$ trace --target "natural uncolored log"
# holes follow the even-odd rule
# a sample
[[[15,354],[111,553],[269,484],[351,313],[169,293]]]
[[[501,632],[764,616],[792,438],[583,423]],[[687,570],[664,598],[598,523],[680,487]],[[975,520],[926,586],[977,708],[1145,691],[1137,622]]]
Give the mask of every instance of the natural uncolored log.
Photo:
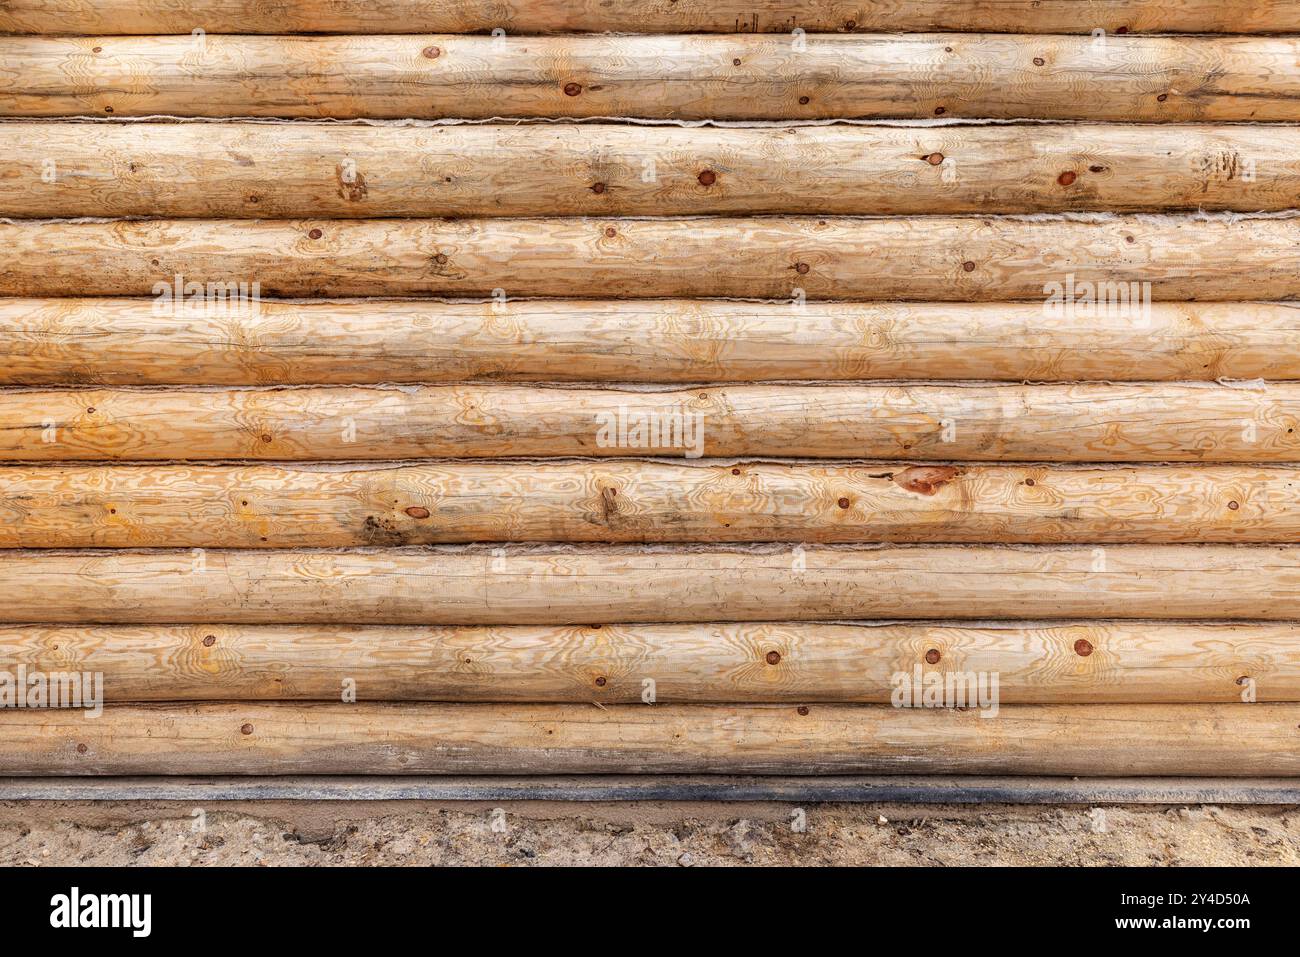
[[[1041,302],[1053,296],[1084,318],[1111,310],[1141,326],[1143,300],[1284,300],[1300,296],[1300,218],[1249,218],[1202,221],[1185,216],[1151,215],[1084,220],[942,217],[860,219],[804,217],[605,219],[351,220],[288,221],[188,220],[0,224],[0,296],[162,295],[184,283],[246,284],[250,299],[256,282],[263,296],[460,296],[604,298],[715,297],[809,299],[978,301],[1023,299]],[[210,305],[223,314],[229,307],[223,299]]]
[[[237,703],[109,707],[99,719],[87,720],[79,711],[0,709],[0,775],[157,774],[386,774],[753,773],[990,773],[1109,776],[1137,775],[1300,776],[1300,704],[1110,705],[1028,705],[1004,707],[992,721],[975,708],[963,711],[863,705],[646,706],[423,704]]]
[[[1052,626],[907,624],[873,626],[808,623],[476,627],[167,625],[157,626],[0,626],[0,667],[12,673],[22,664],[30,673],[91,672],[103,674],[103,696],[110,706],[129,701],[194,700],[342,700],[346,690],[362,701],[410,700],[640,703],[649,689],[657,702],[889,702],[894,695],[940,675],[970,680],[971,707],[984,674],[985,705],[1031,703],[1296,701],[1300,694],[1300,651],[1295,623],[1208,625],[1112,622]]]
[[[1021,36],[1002,34],[723,36],[572,36],[544,38],[427,35],[406,36],[288,37],[194,36],[0,38],[0,116],[241,116],[354,118],[633,117],[679,119],[754,119],[987,117],[1148,121],[1300,121],[1300,39],[1293,37]]]
[[[797,310],[786,304],[691,300],[627,301],[519,301],[493,305],[400,301],[349,303],[259,302],[255,310],[209,308],[156,310],[149,299],[0,299],[0,383],[12,385],[135,385],[168,384],[225,385],[501,381],[699,382],[868,379],[975,380],[1133,380],[1300,379],[1300,309],[1285,303],[1152,303],[1148,315],[1054,315],[1039,303],[883,304],[807,303]]]
[[[41,390],[0,392],[0,460],[35,462],[102,460],[343,460],[660,455],[690,458],[743,456],[928,460],[1284,462],[1300,461],[1300,382],[1281,382],[1235,387],[1204,383],[1032,385],[732,385],[669,391],[483,385],[206,390]]]
[[[608,125],[474,125],[382,128],[332,125],[0,123],[0,215],[17,217],[140,216],[235,218],[588,215],[1009,213],[1078,210],[1226,209],[1247,211],[1291,209],[1300,193],[1300,127],[1087,125],[890,127],[822,126],[770,129],[645,127]]]
[[[7,0],[0,12],[0,32],[95,35],[188,33],[195,28],[224,33],[319,33],[488,32],[499,27],[512,34],[602,32],[644,33],[767,32],[899,31],[975,31],[1049,33],[1088,33],[1099,28],[1111,32],[1167,32],[1300,33],[1300,14],[1289,0],[940,0],[864,3],[859,0],[509,0],[299,0],[271,5],[253,0],[189,0],[181,5],[149,0]]]
[[[619,622],[823,620],[889,618],[1209,618],[1300,619],[1300,546],[1167,545],[1163,546],[884,546],[876,548],[796,547],[661,549],[620,546],[302,551],[272,550],[0,551],[0,587],[6,620],[16,623],[175,623],[179,622],[433,624],[583,624]]]
[[[862,464],[824,466],[731,462],[683,466],[656,462],[590,461],[556,463],[459,463],[326,469],[310,466],[49,466],[0,468],[0,548],[175,547],[298,548],[488,542],[766,542],[1253,543],[1300,541],[1300,469],[1229,466],[1030,467]]]

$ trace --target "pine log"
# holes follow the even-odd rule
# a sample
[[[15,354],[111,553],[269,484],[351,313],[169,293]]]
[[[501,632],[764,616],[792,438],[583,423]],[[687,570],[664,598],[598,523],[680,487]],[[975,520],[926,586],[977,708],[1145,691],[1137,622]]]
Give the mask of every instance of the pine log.
[[[334,468],[276,465],[0,466],[0,548],[190,547],[211,548],[301,548],[489,542],[606,542],[1007,543],[1282,543],[1300,540],[1300,470],[1294,467],[1180,466],[1079,467],[870,464],[799,465],[730,461],[693,465],[618,460],[550,463],[456,463]]]
[[[1172,122],[1300,120],[1300,38],[1292,36],[1022,36],[1007,34],[879,34],[769,36],[569,36],[546,38],[441,35],[309,37],[253,36],[0,37],[0,116],[146,116],[374,118],[625,117],[658,119],[1021,118]]]
[[[1300,462],[1300,382],[1233,385],[1202,383],[1031,385],[729,385],[676,391],[488,385],[201,390],[36,390],[0,392],[0,461],[333,460],[605,456],[864,458],[936,461]]]
[[[745,624],[469,627],[168,625],[150,626],[0,626],[0,669],[43,673],[90,672],[103,674],[103,696],[110,706],[133,701],[201,700],[432,700],[478,702],[640,703],[646,695],[663,704],[686,702],[862,702],[887,704],[906,687],[948,676],[997,675],[999,704],[1039,703],[1300,701],[1300,651],[1295,623],[1199,625],[1153,622],[1092,621],[1078,624],[979,626],[922,623],[870,626],[788,622]]]
[[[1183,209],[1267,211],[1292,209],[1300,192],[1300,128],[1287,126],[1035,125],[896,127],[677,128],[606,125],[475,125],[383,128],[331,125],[14,123],[0,124],[0,217],[334,218],[516,216],[628,216],[780,214],[875,215],[1032,213],[1078,210],[1133,211]]]
[[[0,222],[0,296],[154,296],[160,313],[185,312],[196,304],[184,284],[201,283],[208,298],[197,305],[224,315],[256,312],[256,297],[393,296],[616,298],[716,297],[785,299],[797,309],[805,299],[1058,302],[1061,316],[1117,315],[1142,329],[1148,300],[1285,300],[1300,297],[1300,217],[1201,220],[1176,214],[1076,220],[960,217],[862,218],[797,217],[624,219],[332,220],[306,221],[179,220],[45,223]]]
[[[973,31],[1038,33],[1153,32],[1300,33],[1300,12],[1287,0],[1031,0],[910,0],[904,3],[864,3],[859,0],[512,0],[298,0],[288,3],[267,3],[256,0],[190,0],[180,5],[153,0],[7,0],[0,12],[0,33],[95,34],[99,35],[188,33],[198,27],[213,33],[287,34],[292,33],[486,33],[499,28],[511,34],[596,33],[784,33],[799,28],[809,33],[845,31]]]
[[[623,546],[457,547],[339,551],[193,549],[128,551],[0,550],[0,593],[4,598],[4,619],[14,623],[76,623],[161,624],[222,621],[231,623],[502,624],[582,624],[644,622],[917,619],[1131,618],[1300,620],[1300,546],[1166,545],[1055,546],[903,545],[857,548],[794,545],[676,549]]]
[[[495,305],[399,301],[340,303],[262,301],[254,314],[203,308],[157,312],[151,301],[136,299],[0,299],[0,385],[227,385],[457,382],[470,380],[682,383],[779,380],[945,379],[1010,381],[1300,379],[1300,308],[1286,303],[1151,303],[1148,316],[1054,315],[1040,303],[807,304],[796,310],[785,304],[690,300],[638,301],[518,301]]]
[[[771,773],[802,775],[833,773],[1119,775],[1300,776],[1300,704],[1109,705],[1026,705],[1001,708],[996,719],[986,720],[981,710],[916,709],[871,705],[627,705],[605,708],[580,705],[233,703],[112,706],[90,721],[78,710],[0,709],[0,775],[408,774]]]

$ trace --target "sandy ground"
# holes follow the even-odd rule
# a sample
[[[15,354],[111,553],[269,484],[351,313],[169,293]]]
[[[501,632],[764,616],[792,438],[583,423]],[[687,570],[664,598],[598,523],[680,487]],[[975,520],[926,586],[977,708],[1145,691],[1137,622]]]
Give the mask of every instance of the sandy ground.
[[[94,865],[409,865],[629,865],[692,866],[782,865],[1300,865],[1300,809],[1293,807],[1198,807],[1118,806],[1096,810],[1077,806],[815,805],[800,809],[777,804],[511,804],[500,807],[424,803],[266,802],[258,804],[215,804],[200,810],[188,805],[0,803],[0,866]]]

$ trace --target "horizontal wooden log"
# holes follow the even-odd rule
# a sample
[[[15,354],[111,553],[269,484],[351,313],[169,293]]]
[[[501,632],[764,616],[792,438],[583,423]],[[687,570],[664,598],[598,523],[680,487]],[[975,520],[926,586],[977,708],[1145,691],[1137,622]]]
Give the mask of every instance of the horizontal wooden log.
[[[1171,122],[1300,120],[1300,39],[1295,37],[1025,36],[992,33],[753,36],[572,36],[545,38],[441,35],[314,37],[188,36],[99,37],[0,37],[0,116],[145,116],[393,118],[602,117],[753,120],[758,119],[989,117]]]
[[[158,626],[0,626],[0,671],[37,673],[92,672],[102,674],[104,699],[110,706],[129,701],[200,700],[343,700],[345,692],[363,701],[405,700],[640,703],[649,689],[657,702],[864,702],[884,704],[933,674],[970,680],[973,694],[983,673],[986,706],[997,678],[997,703],[1226,702],[1300,700],[1300,651],[1295,623],[1208,625],[1110,622],[1070,625],[981,627],[925,623],[872,626],[778,622],[750,624],[477,627],[164,625]]]
[[[961,217],[863,218],[768,218],[380,220],[260,221],[188,220],[46,223],[0,222],[0,296],[157,296],[160,310],[189,306],[163,297],[178,284],[244,284],[246,297],[395,296],[614,298],[717,297],[792,299],[988,301],[1050,299],[1087,317],[1109,309],[1141,325],[1144,300],[1282,300],[1300,297],[1300,218],[1249,218],[1203,221],[1175,214],[1075,220]],[[241,311],[214,294],[208,304],[221,313]]]
[[[360,218],[564,215],[620,216],[779,213],[845,214],[1024,213],[1075,210],[1137,211],[1174,209],[1283,210],[1295,207],[1300,190],[1300,128],[1240,126],[1038,125],[1030,132],[1021,126],[695,128],[588,125],[475,125],[420,127],[234,124],[101,124],[0,123],[0,217],[61,217]]]
[[[808,303],[797,310],[786,304],[692,300],[618,301],[524,301],[490,304],[390,301],[344,303],[261,301],[255,310],[208,308],[156,310],[151,299],[0,299],[0,385],[219,385],[459,382],[471,380],[681,383],[780,380],[945,379],[1010,381],[1300,379],[1300,309],[1285,303],[1152,303],[1148,315],[1056,315],[1039,303],[884,304]]]
[[[197,27],[215,33],[287,34],[292,33],[477,33],[500,28],[512,34],[603,32],[637,33],[788,32],[799,27],[808,32],[861,31],[973,31],[1041,33],[1144,32],[1300,33],[1300,14],[1288,0],[1040,0],[911,0],[905,3],[863,3],[858,0],[549,0],[504,3],[486,0],[299,0],[272,5],[251,0],[189,0],[181,6],[148,0],[8,0],[0,11],[0,32],[92,35],[188,33]]]
[[[1300,462],[1300,382],[1283,382],[1238,387],[1203,383],[1032,385],[741,385],[697,387],[679,391],[486,385],[205,390],[37,390],[0,392],[0,459],[17,462],[207,460],[343,460],[660,455],[690,458],[731,456],[894,459],[935,461]]]
[[[90,721],[77,711],[0,709],[0,775],[165,774],[390,774],[785,773],[927,773],[1119,776],[1124,774],[1300,777],[1300,704],[1112,705],[1029,705],[1001,708],[996,719],[983,719],[981,712],[860,705],[645,706],[422,704],[237,703],[117,706]]]
[[[793,465],[727,461],[700,465],[616,461],[555,463],[458,463],[326,469],[310,466],[49,466],[0,468],[0,548],[174,547],[297,548],[489,542],[748,542],[1266,543],[1300,541],[1300,469],[1292,467],[1190,466],[1067,467],[1019,466]]]
[[[1148,618],[1300,620],[1300,546],[1173,545],[1049,546],[892,545],[875,548],[799,547],[661,549],[618,546],[325,551],[253,550],[38,551],[0,550],[0,595],[4,596],[3,618],[14,623],[170,623],[565,624],[632,622],[906,619]]]

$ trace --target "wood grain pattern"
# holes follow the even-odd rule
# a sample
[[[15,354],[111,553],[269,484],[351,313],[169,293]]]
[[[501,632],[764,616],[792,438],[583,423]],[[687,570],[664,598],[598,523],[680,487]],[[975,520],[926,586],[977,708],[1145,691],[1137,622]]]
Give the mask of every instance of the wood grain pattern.
[[[1152,300],[1285,300],[1300,297],[1300,218],[1200,220],[1186,216],[1150,215],[1079,221],[965,217],[835,218],[796,217],[612,219],[334,220],[301,221],[179,220],[53,223],[0,222],[0,296],[148,296],[177,282],[260,284],[261,296],[419,296],[609,298],[722,297],[738,298],[955,301],[1044,300],[1050,283],[1120,283],[1138,295],[1144,282]]]
[[[894,618],[921,619],[1140,618],[1300,620],[1300,546],[1179,545],[1037,546],[890,545],[872,548],[809,546],[654,548],[626,546],[552,546],[321,551],[249,550],[42,551],[0,550],[0,589],[8,622],[157,624],[222,621],[233,623],[498,624],[578,624],[636,622],[819,620]]]
[[[124,702],[179,700],[342,700],[345,688],[360,701],[417,700],[508,702],[640,703],[651,684],[656,702],[861,702],[889,704],[895,688],[922,675],[996,676],[999,704],[1043,703],[1295,701],[1300,694],[1300,651],[1295,623],[1211,625],[1111,622],[1032,626],[982,627],[928,623],[872,626],[779,622],[747,624],[463,627],[166,625],[154,626],[0,626],[0,670],[101,672],[108,706]]]
[[[298,548],[488,542],[751,542],[1268,543],[1300,540],[1300,469],[1290,467],[1192,466],[1061,467],[1027,466],[791,465],[737,461],[690,465],[617,460],[555,463],[457,463],[327,469],[276,465],[179,465],[0,468],[0,548],[182,547]]]
[[[748,120],[757,119],[987,117],[1172,122],[1176,121],[1300,121],[1300,40],[1295,37],[1047,36],[942,33],[781,36],[572,36],[544,38],[441,35],[316,37],[292,36],[0,37],[0,116],[230,116],[374,118],[617,117]]]
[[[683,383],[775,380],[950,379],[1014,381],[1300,379],[1300,307],[1286,303],[1151,303],[1149,316],[1053,316],[1037,303],[808,303],[802,306],[698,300],[602,301],[516,301],[494,304],[387,301],[343,303],[261,301],[254,312],[202,307],[156,311],[151,301],[135,299],[0,299],[0,385],[229,385],[457,382],[471,380]]]
[[[188,0],[183,5],[157,0],[8,0],[0,10],[0,33],[135,34],[188,33],[197,26],[216,33],[318,33],[488,32],[497,28],[524,34],[596,32],[643,33],[788,32],[797,27],[810,32],[851,31],[974,31],[1048,33],[1089,33],[1097,27],[1112,32],[1159,32],[1300,33],[1300,12],[1287,0],[874,0],[868,3],[861,0],[303,0],[272,4],[250,0]]]
[[[494,385],[206,390],[40,390],[0,392],[0,459],[14,462],[208,460],[343,460],[660,455],[685,458],[741,456],[926,460],[1145,462],[1292,462],[1300,460],[1300,383],[1284,382],[1237,387],[1212,384],[936,385],[728,385],[675,391]]]
[[[978,710],[901,709],[872,705],[645,706],[422,704],[240,703],[115,706],[93,721],[74,711],[0,710],[0,770],[7,775],[160,774],[446,774],[691,773],[995,773],[1116,776],[1137,774],[1290,777],[1300,775],[1300,706],[1292,704],[1114,705],[1026,705],[1002,708],[996,721],[982,719]]]
[[[1086,210],[1226,209],[1248,212],[1294,208],[1300,193],[1300,127],[1084,125],[894,127],[658,128],[607,125],[479,125],[379,128],[332,125],[46,123],[0,123],[0,215],[13,217],[152,216],[209,218],[426,217],[564,215],[835,214],[1020,213]]]

